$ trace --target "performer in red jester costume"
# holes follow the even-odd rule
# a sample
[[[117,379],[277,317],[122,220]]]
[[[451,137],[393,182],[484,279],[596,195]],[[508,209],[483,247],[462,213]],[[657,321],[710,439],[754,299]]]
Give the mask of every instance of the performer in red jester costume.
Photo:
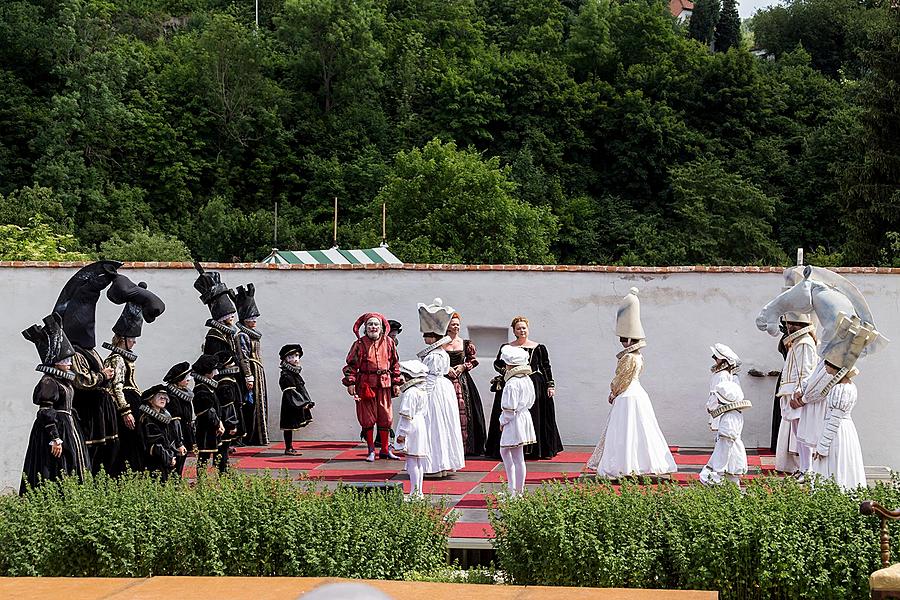
[[[378,313],[371,312],[361,315],[355,322],[353,330],[357,337],[350,349],[343,372],[342,383],[356,402],[357,417],[362,430],[361,436],[366,440],[368,452],[366,460],[372,463],[375,459],[375,426],[377,425],[380,447],[379,458],[397,459],[390,449],[389,442],[392,420],[392,398],[399,394],[399,387],[402,382],[398,356],[394,342],[389,336],[390,326],[386,318]]]

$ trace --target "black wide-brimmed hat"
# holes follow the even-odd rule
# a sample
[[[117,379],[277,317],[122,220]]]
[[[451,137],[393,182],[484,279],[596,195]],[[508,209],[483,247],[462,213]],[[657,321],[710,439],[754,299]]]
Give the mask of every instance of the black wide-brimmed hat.
[[[167,383],[176,383],[181,381],[191,372],[191,365],[186,360],[175,365],[168,370],[163,379]]]
[[[279,352],[279,356],[283,361],[288,355],[297,352],[301,358],[303,355],[303,350],[301,344],[287,344],[282,347]]]
[[[236,361],[233,353],[226,351],[220,351],[215,354],[215,357],[218,363],[218,368],[221,369],[226,368],[230,368],[236,366]]]
[[[141,395],[141,400],[145,402],[149,401],[152,397],[159,393],[167,393],[165,384],[157,384],[143,391]]]
[[[191,368],[194,373],[201,375],[206,375],[218,368],[219,362],[215,356],[207,354],[203,354],[194,362]]]
[[[392,333],[399,334],[402,332],[402,324],[395,320],[389,318],[388,322],[390,326],[390,330]]]

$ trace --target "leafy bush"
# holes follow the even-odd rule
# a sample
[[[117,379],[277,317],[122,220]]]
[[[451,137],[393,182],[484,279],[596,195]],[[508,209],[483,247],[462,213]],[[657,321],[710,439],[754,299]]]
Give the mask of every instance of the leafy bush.
[[[116,480],[101,475],[81,484],[74,478],[30,490],[24,497],[0,496],[0,576],[78,576],[141,577],[156,575],[301,576],[400,579],[410,572],[431,572],[446,564],[446,542],[452,522],[441,518],[442,511],[422,502],[403,502],[400,492],[363,494],[344,488],[322,494],[283,478],[238,475],[203,478],[194,485],[174,479],[163,485],[144,474],[132,474]]]
[[[743,494],[734,486],[711,488],[696,485],[683,488],[670,484],[651,487],[626,484],[617,489],[608,485],[552,484],[522,498],[502,498],[491,520],[497,535],[495,543],[499,566],[513,582],[518,584],[720,590],[721,598],[865,598],[868,594],[868,576],[879,567],[878,520],[858,515],[859,501],[872,498],[892,508],[900,505],[900,485],[897,481],[854,493],[844,493],[831,483],[818,484],[813,490],[789,480],[764,479],[751,482]],[[900,544],[895,537],[891,546],[895,557],[899,556]]]
[[[116,233],[108,240],[101,243],[99,254],[100,258],[124,261],[191,261],[190,251],[184,243],[176,237],[160,233],[151,233],[148,229],[126,232],[123,237]]]

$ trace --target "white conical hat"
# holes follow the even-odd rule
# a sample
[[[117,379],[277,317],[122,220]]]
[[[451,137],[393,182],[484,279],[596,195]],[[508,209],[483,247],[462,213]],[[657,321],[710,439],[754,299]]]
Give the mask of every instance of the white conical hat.
[[[617,312],[615,333],[618,337],[638,340],[642,340],[646,337],[641,323],[640,314],[640,303],[637,295],[639,290],[635,287],[632,287],[624,298]]]
[[[452,307],[443,305],[441,298],[435,298],[430,306],[422,303],[418,303],[418,309],[420,325],[420,332],[424,334],[429,333],[434,333],[440,336],[445,336],[454,311]]]

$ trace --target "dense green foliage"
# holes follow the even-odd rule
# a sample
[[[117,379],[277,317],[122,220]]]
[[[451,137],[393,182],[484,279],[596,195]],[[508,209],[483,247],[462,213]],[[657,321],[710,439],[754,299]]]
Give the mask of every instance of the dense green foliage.
[[[142,577],[156,575],[302,576],[401,579],[413,573],[430,573],[445,565],[447,540],[452,520],[444,519],[440,508],[430,508],[426,502],[404,502],[400,492],[363,494],[347,488],[318,493],[303,489],[289,479],[235,475],[202,479],[194,485],[173,478],[165,486],[141,473],[114,480],[102,475],[81,485],[75,478],[33,489],[23,497],[0,495],[0,576],[57,576]]]
[[[872,498],[891,508],[900,506],[900,481],[857,492],[844,494],[833,483],[820,483],[812,490],[791,480],[760,479],[750,482],[744,494],[734,486],[708,488],[698,484],[684,488],[671,484],[643,487],[627,483],[618,490],[606,485],[563,484],[547,485],[521,498],[500,500],[498,513],[492,517],[499,566],[514,582],[519,584],[718,590],[722,599],[747,598],[819,599],[868,597],[868,576],[879,567],[879,520],[858,515],[859,501]],[[896,557],[900,544],[894,536],[891,549]]]
[[[80,253],[162,261],[188,254],[202,260],[260,260],[274,244],[275,206],[278,202],[278,247],[295,249],[330,247],[333,197],[340,199],[338,244],[349,247],[380,242],[380,205],[388,205],[388,240],[401,259],[486,262],[633,263],[637,264],[783,262],[801,245],[834,263],[893,264],[898,261],[900,191],[897,81],[900,20],[884,1],[798,0],[757,13],[751,24],[756,45],[776,54],[773,62],[755,59],[739,41],[732,2],[697,1],[708,12],[704,26],[680,26],[659,0],[262,0],[259,30],[253,25],[253,1],[215,0],[3,0],[0,14],[0,224],[27,228],[37,214],[55,235],[74,235]],[[47,259],[53,242],[26,255]]]

